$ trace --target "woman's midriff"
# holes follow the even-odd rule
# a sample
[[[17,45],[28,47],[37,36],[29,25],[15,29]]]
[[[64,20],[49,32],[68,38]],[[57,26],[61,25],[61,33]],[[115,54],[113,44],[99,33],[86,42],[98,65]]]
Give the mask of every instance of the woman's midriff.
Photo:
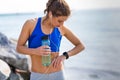
[[[46,74],[59,71],[62,70],[62,63],[60,64],[59,65],[56,69],[55,67],[54,69],[53,64],[51,64],[48,66],[43,66],[42,63],[42,57],[40,56],[33,55],[32,57],[31,55],[32,65],[32,72],[34,72]],[[53,52],[52,51],[51,56],[53,62],[53,59],[59,56],[59,53],[57,52],[58,53],[54,52]]]

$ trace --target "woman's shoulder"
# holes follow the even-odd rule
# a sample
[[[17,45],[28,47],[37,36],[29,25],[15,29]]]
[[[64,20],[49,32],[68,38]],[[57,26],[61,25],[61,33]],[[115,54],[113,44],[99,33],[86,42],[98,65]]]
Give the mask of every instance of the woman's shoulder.
[[[62,35],[65,35],[67,31],[68,33],[69,29],[64,25],[58,28]]]
[[[24,24],[23,27],[26,28],[33,28],[35,26],[38,19],[39,18],[34,18],[32,19],[27,19]]]
[[[23,26],[22,30],[28,32],[30,32],[30,34],[33,30],[35,26],[38,19],[39,18],[35,18],[31,19],[27,19],[23,25]]]
[[[25,21],[26,22],[24,23],[30,25],[28,24],[32,25],[30,24],[35,24],[37,22],[38,18],[34,18],[32,19],[28,19]]]

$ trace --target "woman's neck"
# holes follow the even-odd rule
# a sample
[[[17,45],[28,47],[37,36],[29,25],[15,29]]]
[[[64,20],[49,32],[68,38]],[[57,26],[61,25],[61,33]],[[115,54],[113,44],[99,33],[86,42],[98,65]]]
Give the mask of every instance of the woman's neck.
[[[42,25],[47,26],[50,28],[53,28],[52,24],[52,20],[51,20],[45,16],[45,17],[42,18]]]
[[[52,22],[50,19],[46,18],[46,16],[42,18],[42,30],[45,34],[49,34],[52,33],[54,27],[53,27],[51,22]]]

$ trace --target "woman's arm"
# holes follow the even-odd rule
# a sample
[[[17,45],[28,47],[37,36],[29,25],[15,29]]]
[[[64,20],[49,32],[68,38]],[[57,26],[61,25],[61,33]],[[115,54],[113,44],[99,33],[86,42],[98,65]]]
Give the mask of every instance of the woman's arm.
[[[68,53],[68,57],[75,55],[82,51],[85,47],[84,46],[81,42],[70,30],[63,26],[63,27],[60,28],[61,33],[72,43],[75,47],[67,52]],[[56,68],[60,65],[60,63],[66,59],[67,58],[63,55],[60,55],[60,56],[54,59],[53,62],[53,67]]]
[[[27,48],[26,43],[30,35],[30,27],[34,26],[33,25],[31,22],[31,20],[27,20],[24,24],[19,37],[17,44],[16,50],[20,53],[24,54],[31,55],[34,53],[34,49],[31,49]]]
[[[81,41],[80,41],[78,37],[77,37],[67,28],[63,26],[64,35],[75,47],[67,52],[68,54],[68,56],[72,56],[77,54],[83,50],[84,50],[85,47],[84,46]]]
[[[36,48],[28,48],[26,45],[26,43],[33,30],[36,23],[36,21],[34,20],[27,20],[23,26],[21,33],[18,40],[16,50],[20,53],[28,55],[43,55],[44,52],[44,54],[48,54],[48,52],[50,52],[49,50],[47,53],[47,50],[46,52],[44,48],[47,46],[43,46]]]

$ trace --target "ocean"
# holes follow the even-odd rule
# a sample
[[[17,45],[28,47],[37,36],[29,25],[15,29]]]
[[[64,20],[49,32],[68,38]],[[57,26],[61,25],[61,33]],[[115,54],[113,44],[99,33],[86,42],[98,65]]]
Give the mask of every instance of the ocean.
[[[97,9],[95,10],[85,10],[73,11],[71,15],[67,21],[65,23],[66,27],[68,27],[81,41],[85,46],[85,50],[76,55],[71,57],[67,60],[66,60],[64,64],[65,70],[65,75],[67,80],[119,80],[120,78],[120,41],[120,9]],[[0,14],[0,32],[4,33],[9,39],[18,39],[21,29],[25,21],[28,19],[36,17],[42,16],[45,14],[39,13],[19,13],[16,14]],[[74,47],[65,37],[63,37],[60,51],[61,53],[65,51],[69,50]]]

